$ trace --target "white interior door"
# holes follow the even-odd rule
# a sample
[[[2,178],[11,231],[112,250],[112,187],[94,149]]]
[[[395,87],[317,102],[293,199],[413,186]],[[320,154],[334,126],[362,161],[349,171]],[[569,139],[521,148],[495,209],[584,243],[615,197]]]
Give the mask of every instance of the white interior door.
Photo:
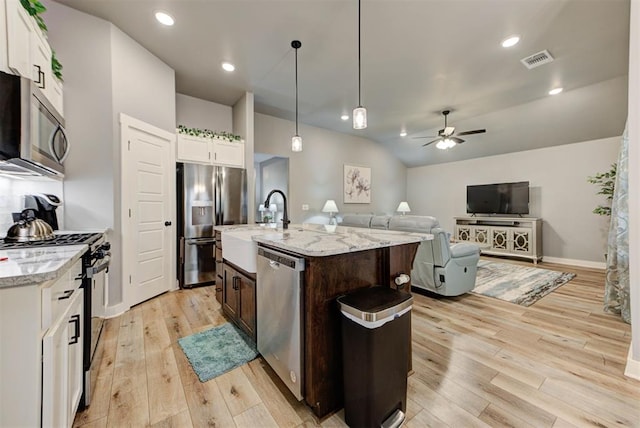
[[[174,151],[174,135],[121,114],[121,124],[123,140],[123,179],[121,187],[123,192],[123,268],[126,292],[125,297],[128,305],[132,306],[169,290],[175,286],[173,249],[174,241],[174,230],[172,225],[174,200],[174,180],[175,164],[173,155]],[[128,199],[124,197],[128,192]]]

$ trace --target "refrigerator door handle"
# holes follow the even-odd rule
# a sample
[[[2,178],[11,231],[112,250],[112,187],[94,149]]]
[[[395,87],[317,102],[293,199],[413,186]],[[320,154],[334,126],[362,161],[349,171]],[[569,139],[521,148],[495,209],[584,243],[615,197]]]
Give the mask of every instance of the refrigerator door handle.
[[[179,252],[179,256],[180,264],[182,264],[184,263],[185,247],[185,239],[184,237],[180,237],[180,242],[179,247],[180,245]]]

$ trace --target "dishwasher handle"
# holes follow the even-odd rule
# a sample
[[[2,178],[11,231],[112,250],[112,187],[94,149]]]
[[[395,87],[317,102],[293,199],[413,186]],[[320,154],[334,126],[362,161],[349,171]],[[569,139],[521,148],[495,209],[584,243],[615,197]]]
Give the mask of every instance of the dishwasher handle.
[[[291,255],[262,247],[258,247],[258,256],[267,259],[271,268],[287,268],[296,271],[305,271],[305,262],[304,258]]]

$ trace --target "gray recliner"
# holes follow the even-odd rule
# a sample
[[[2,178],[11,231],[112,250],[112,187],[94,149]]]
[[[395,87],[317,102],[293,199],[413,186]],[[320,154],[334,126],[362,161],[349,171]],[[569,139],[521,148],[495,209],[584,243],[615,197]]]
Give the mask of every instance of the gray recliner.
[[[457,296],[472,290],[475,286],[477,266],[480,255],[479,247],[470,243],[461,243],[449,244],[449,235],[442,229],[437,227],[430,230],[434,236],[434,240],[422,242],[419,247],[415,259],[411,275],[412,285],[432,292],[447,296]]]

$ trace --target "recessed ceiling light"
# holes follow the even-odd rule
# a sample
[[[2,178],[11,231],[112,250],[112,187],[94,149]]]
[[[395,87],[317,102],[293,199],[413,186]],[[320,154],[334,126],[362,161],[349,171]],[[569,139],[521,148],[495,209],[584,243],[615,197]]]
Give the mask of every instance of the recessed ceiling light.
[[[223,62],[222,64],[222,68],[226,71],[231,72],[235,70],[235,66],[232,64],[228,62]]]
[[[401,137],[403,137],[407,136],[407,132],[405,131],[401,131],[400,134]]]
[[[563,90],[562,86],[557,88],[555,88],[549,91],[549,95],[555,95],[560,94]]]
[[[521,37],[517,36],[513,35],[515,36],[510,36],[510,37],[502,41],[501,45],[505,48],[511,47],[515,45],[519,42],[520,38]]]
[[[342,115],[341,116],[341,120],[345,121],[349,120],[349,116],[350,115],[344,114]]]
[[[157,11],[155,14],[155,18],[162,24],[167,26],[171,26],[174,25],[175,21],[173,17],[167,13],[163,11]]]

